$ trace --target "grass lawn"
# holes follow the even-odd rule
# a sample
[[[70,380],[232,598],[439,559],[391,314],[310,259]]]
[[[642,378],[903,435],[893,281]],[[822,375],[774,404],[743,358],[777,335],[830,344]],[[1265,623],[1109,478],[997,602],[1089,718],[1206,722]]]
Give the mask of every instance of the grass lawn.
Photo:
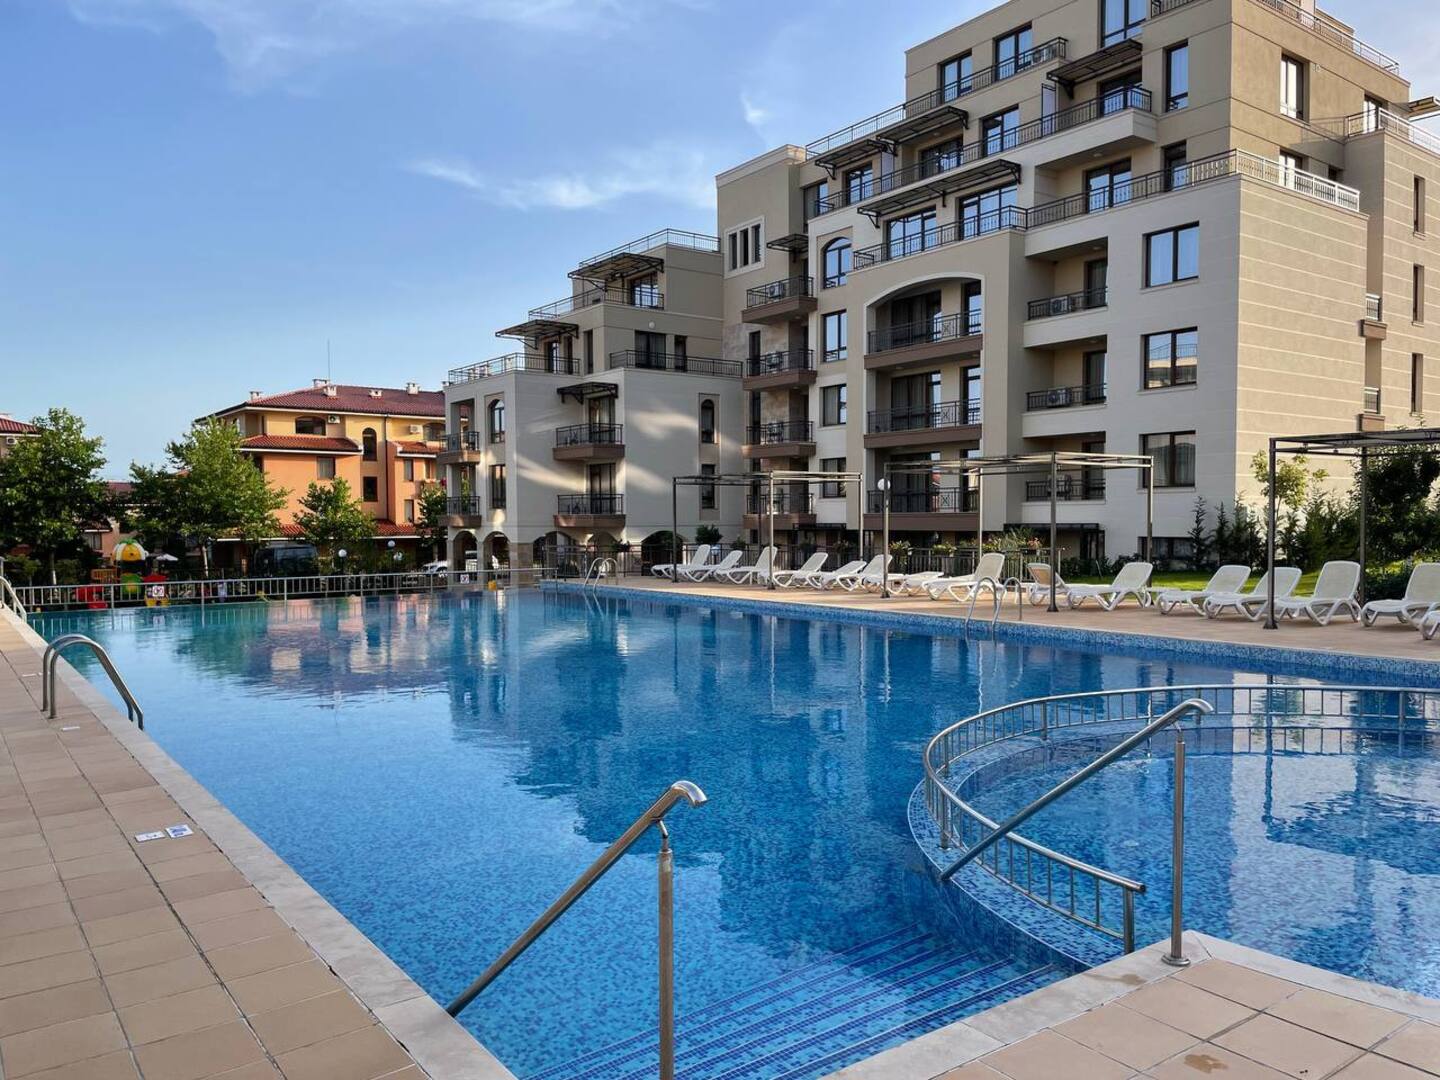
[[[1155,573],[1152,577],[1151,586],[1194,590],[1203,588],[1211,576],[1211,572],[1203,571],[1172,571]],[[1300,594],[1307,594],[1312,590],[1319,570],[1306,573],[1295,591]],[[1073,579],[1072,583],[1108,583],[1112,578],[1105,578],[1085,576]],[[1247,589],[1257,583],[1263,570],[1258,570],[1251,577],[1247,585]]]

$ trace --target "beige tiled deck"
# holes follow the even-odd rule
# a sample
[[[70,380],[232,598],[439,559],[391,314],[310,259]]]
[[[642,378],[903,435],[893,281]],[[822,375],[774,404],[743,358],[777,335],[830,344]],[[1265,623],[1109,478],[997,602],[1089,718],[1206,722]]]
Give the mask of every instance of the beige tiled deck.
[[[1343,654],[1440,662],[1440,640],[1425,641],[1417,631],[1387,619],[1368,629],[1346,619],[1322,628],[1305,620],[1285,620],[1276,631],[1231,615],[1213,620],[1194,614],[1161,615],[1155,608],[1141,608],[1130,601],[1111,613],[1097,609],[1092,602],[1081,608],[1050,613],[1042,606],[1024,606],[1024,624],[1200,641],[1311,650],[1324,654]],[[653,577],[618,578],[616,586],[670,594],[740,598],[784,604],[801,604],[879,612],[920,614],[964,620],[969,604],[908,597],[883,597],[874,593],[806,588],[769,590],[764,587],[683,583],[676,584]],[[991,601],[983,596],[977,604],[974,632],[983,632],[994,609]],[[1011,598],[1000,617],[1009,624],[1016,621],[1016,605]]]
[[[59,716],[51,722],[40,714],[37,639],[7,615],[0,615],[0,1064],[3,1080],[197,1080],[201,1078],[319,1080],[502,1078],[510,1075],[228,813],[72,673],[59,695]],[[188,824],[194,835],[136,843],[135,834]],[[262,877],[280,909],[255,884]]]

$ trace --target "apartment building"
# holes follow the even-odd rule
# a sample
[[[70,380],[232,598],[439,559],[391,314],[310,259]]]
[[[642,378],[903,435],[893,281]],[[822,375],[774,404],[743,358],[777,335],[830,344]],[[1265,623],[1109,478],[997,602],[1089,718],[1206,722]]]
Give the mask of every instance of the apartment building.
[[[904,101],[804,146],[784,146],[718,176],[718,225],[724,252],[724,355],[745,362],[746,456],[757,469],[864,470],[868,490],[863,523],[838,484],[795,489],[785,522],[795,543],[827,543],[843,529],[880,527],[878,480],[892,464],[891,531],[917,544],[973,537],[981,511],[973,485],[940,462],[969,456],[1080,451],[1154,455],[1156,554],[1184,556],[1196,495],[1231,507],[1239,496],[1259,504],[1249,462],[1271,435],[1419,425],[1440,411],[1440,393],[1425,364],[1436,352],[1440,310],[1426,300],[1436,274],[1440,140],[1415,125],[1436,103],[1414,99],[1395,62],[1307,0],[1012,0],[907,51]],[[1134,472],[1065,471],[1055,487],[1064,553],[1122,556],[1137,551],[1144,531],[1146,491]],[[986,479],[983,529],[1050,528],[1050,480],[1042,473]]]
[[[513,352],[450,371],[444,389],[446,441],[439,459],[450,497],[449,552],[454,567],[475,559],[522,565],[549,560],[590,544],[601,550],[623,544],[669,548],[657,535],[671,531],[673,513],[688,540],[702,524],[714,526],[729,540],[739,535],[743,491],[718,485],[681,487],[672,509],[673,476],[733,473],[739,470],[742,420],[739,361],[721,359],[722,263],[717,238],[669,228],[583,260],[570,273],[569,294],[530,310],[525,320],[496,333],[517,343]]]
[[[245,401],[211,415],[234,422],[245,437],[241,448],[276,486],[289,492],[287,505],[279,514],[283,538],[299,535],[294,519],[311,482],[345,478],[364,509],[376,519],[377,538],[394,541],[406,553],[416,544],[419,501],[425,484],[439,482],[436,461],[444,436],[444,394],[423,390],[414,381],[401,388],[344,385],[317,377],[310,387],[269,395],[256,390]]]
[[[27,422],[15,420],[10,413],[0,413],[0,456],[4,455],[22,439],[35,437],[38,433],[38,428]]]

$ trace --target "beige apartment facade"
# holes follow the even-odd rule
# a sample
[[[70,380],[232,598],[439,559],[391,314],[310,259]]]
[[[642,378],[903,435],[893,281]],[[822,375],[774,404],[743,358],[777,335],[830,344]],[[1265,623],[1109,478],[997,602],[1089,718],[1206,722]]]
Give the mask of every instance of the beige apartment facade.
[[[525,565],[564,558],[567,551],[605,551],[621,547],[667,549],[673,519],[686,541],[703,525],[718,529],[727,541],[739,536],[744,492],[736,487],[683,486],[672,496],[672,477],[731,474],[740,470],[741,426],[740,363],[722,358],[722,264],[716,237],[667,229],[581,261],[570,273],[570,294],[532,309],[525,320],[496,333],[517,343],[512,353],[450,371],[444,390],[447,440],[439,459],[449,494],[449,554],[453,566]]]
[[[968,456],[1087,450],[1155,456],[1157,555],[1183,557],[1197,495],[1211,506],[1259,500],[1249,461],[1272,435],[1420,425],[1440,407],[1440,387],[1425,378],[1425,358],[1437,353],[1436,310],[1426,311],[1427,264],[1437,263],[1433,221],[1440,141],[1415,123],[1434,103],[1414,100],[1395,63],[1312,5],[1272,0],[1077,0],[1059,5],[1013,0],[908,51],[905,102],[803,147],[784,146],[717,177],[725,305],[724,355],[745,362],[746,457],[754,469],[864,470],[867,489],[864,521],[836,484],[791,492],[788,539],[800,545],[831,542],[845,529],[880,527],[878,479],[890,472],[891,532],[919,546],[1012,528],[1049,529],[1051,484],[1045,474],[987,479],[982,506],[973,485],[942,462]],[[1055,491],[1065,553],[1121,556],[1139,550],[1147,496],[1135,473],[1064,472]]]

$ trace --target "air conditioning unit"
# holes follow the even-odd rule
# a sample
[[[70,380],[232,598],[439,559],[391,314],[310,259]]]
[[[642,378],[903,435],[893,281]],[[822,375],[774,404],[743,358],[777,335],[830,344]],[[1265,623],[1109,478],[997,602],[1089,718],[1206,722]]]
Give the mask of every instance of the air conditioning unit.
[[[334,424],[338,424],[340,421],[340,417],[336,414],[331,414],[327,416],[327,423]]]
[[[419,435],[423,433],[423,425],[413,424],[408,426],[408,433],[412,435]]]

